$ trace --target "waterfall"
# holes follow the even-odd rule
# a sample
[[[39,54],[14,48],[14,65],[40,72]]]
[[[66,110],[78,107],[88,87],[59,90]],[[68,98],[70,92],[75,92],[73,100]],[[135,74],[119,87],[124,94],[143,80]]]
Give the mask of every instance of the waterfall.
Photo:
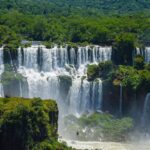
[[[148,126],[150,125],[150,115],[149,117],[150,111],[150,94],[149,92],[146,96],[144,104],[143,112],[142,119],[142,125],[143,127]]]
[[[27,80],[29,93],[28,93],[27,97],[40,97],[44,99],[52,98],[57,100],[60,107],[59,109],[66,113],[77,115],[87,112],[95,111],[101,109],[102,93],[102,83],[100,79],[96,79],[95,81],[91,82],[87,81],[86,75],[87,65],[91,63],[96,63],[104,61],[111,60],[111,51],[112,51],[111,47],[91,46],[82,47],[74,48],[70,48],[66,45],[65,47],[55,45],[54,47],[49,49],[42,45],[34,45],[27,48],[18,48],[18,61],[19,63],[18,68],[18,72],[22,74]],[[62,99],[62,96],[60,86],[60,76],[65,76],[71,79],[72,84],[68,91],[64,92],[69,94],[67,94],[65,99]]]
[[[122,83],[120,83],[120,93],[119,104],[119,108],[120,116],[122,116],[122,108],[123,96],[123,92]]]
[[[56,100],[59,108],[59,133],[61,133],[62,123],[63,117],[69,114],[79,116],[85,113],[89,113],[101,110],[102,98],[102,82],[100,79],[96,79],[90,82],[87,79],[87,68],[88,64],[97,64],[111,59],[112,48],[107,46],[104,47],[100,46],[90,46],[74,48],[70,48],[69,46],[62,46],[58,47],[56,44],[53,48],[47,48],[42,45],[32,45],[31,47],[23,48],[18,48],[17,60],[14,61],[18,63],[16,66],[15,71],[16,75],[18,72],[23,78],[19,81],[17,86],[15,86],[14,91],[19,91],[21,97],[25,97],[30,98],[39,97],[43,99],[52,99]],[[3,48],[0,48],[0,77],[4,71],[3,52]],[[0,82],[0,96],[4,96],[3,91],[3,87]],[[13,68],[13,59],[10,52],[9,51],[10,59],[10,64]],[[12,91],[7,90],[9,96],[15,96],[12,88]],[[14,87],[14,85],[10,85],[10,87]]]
[[[3,97],[4,95],[3,87],[2,83],[1,76],[4,71],[4,67],[3,56],[3,48],[4,47],[0,48],[0,97]]]
[[[142,55],[144,58],[146,63],[150,63],[150,47],[145,47],[145,49],[136,48],[136,54],[138,55]]]
[[[22,84],[20,80],[19,83],[19,89],[20,97],[24,97],[23,96]]]
[[[148,63],[150,63],[150,47],[146,47],[145,50],[145,61]]]
[[[14,67],[12,58],[10,50],[8,50],[8,52],[10,60],[10,64],[12,68]],[[13,70],[14,70],[14,69],[13,68]]]
[[[18,52],[19,57],[18,55],[19,66],[25,66],[23,67],[30,69],[28,68],[36,70],[38,69],[37,60],[37,54],[38,50],[37,52],[38,47],[36,46],[31,46],[33,47],[23,48],[23,53],[21,48],[18,49],[19,53]]]
[[[80,113],[89,112],[100,110],[101,110],[102,94],[102,83],[100,79],[96,79],[96,80],[92,82],[88,82],[85,78],[82,82],[82,79],[80,78],[78,78],[74,80],[71,88],[70,89],[69,94],[70,104],[69,113],[76,114],[78,116]]]

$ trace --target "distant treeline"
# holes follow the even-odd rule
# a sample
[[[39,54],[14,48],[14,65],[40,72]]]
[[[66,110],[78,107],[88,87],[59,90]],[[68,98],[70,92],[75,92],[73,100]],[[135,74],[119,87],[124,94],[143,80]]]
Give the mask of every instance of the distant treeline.
[[[150,8],[150,4],[149,0],[133,0],[128,2],[124,2],[121,0],[114,1],[116,0],[96,0],[92,1],[88,0],[47,0],[23,0],[0,0],[0,45],[5,44],[9,48],[15,48],[19,45],[21,40],[45,41],[49,43],[51,42],[60,43],[65,43],[69,42],[78,43],[87,43],[98,44],[111,45],[117,41],[119,37],[124,37],[127,39],[132,39],[136,45],[142,44],[149,43],[150,39],[150,18],[149,20],[150,12],[148,9]]]
[[[84,17],[77,15],[64,16],[51,14],[47,15],[38,15],[24,14],[17,11],[10,11],[0,15],[0,44],[6,44],[11,47],[11,45],[18,45],[22,39],[40,41],[46,41],[60,43],[68,42],[81,43],[85,42],[95,44],[105,44],[110,45],[121,37],[129,38],[133,40],[136,44],[147,43],[150,41],[150,19],[144,15],[137,15],[129,16],[131,15],[119,16],[106,16],[102,15],[97,17],[91,16]]]
[[[150,6],[150,1],[148,0],[101,0],[0,0],[0,9],[4,11],[10,10],[14,9],[24,13],[37,14],[44,14],[55,13],[60,14],[67,15],[73,12],[73,13],[77,13],[79,14],[83,13],[87,15],[94,13],[98,13],[117,14],[119,13],[123,14],[139,12],[145,12],[149,10]]]

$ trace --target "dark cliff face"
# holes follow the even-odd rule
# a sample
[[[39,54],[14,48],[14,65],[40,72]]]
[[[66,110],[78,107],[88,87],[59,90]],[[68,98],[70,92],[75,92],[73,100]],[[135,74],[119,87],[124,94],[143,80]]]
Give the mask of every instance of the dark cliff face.
[[[129,116],[133,117],[135,121],[140,122],[143,112],[144,105],[146,94],[149,92],[142,88],[136,91],[134,91],[128,87],[123,87],[122,96],[122,116]],[[103,85],[103,110],[104,112],[108,112],[117,116],[120,116],[120,86],[116,86],[114,85],[110,82],[105,82],[104,80]]]
[[[116,114],[116,116],[119,112],[119,88],[114,87],[112,83],[105,81],[107,82],[103,82],[103,110],[105,113],[105,111],[110,113],[112,114]]]

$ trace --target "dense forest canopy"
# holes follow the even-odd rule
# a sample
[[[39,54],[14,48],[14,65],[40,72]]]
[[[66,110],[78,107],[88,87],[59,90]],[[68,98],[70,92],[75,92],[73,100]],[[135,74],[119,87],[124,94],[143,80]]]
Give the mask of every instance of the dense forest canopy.
[[[67,14],[71,12],[69,11],[75,11],[77,12],[79,10],[89,11],[93,12],[98,11],[105,13],[119,13],[138,12],[145,11],[149,10],[150,6],[150,1],[148,0],[125,0],[127,1],[119,0],[74,0],[41,0],[16,0],[0,0],[1,5],[0,8],[4,10],[16,9],[22,12],[26,12],[30,13],[39,14],[55,13],[63,12],[63,14]]]
[[[149,17],[150,13],[148,10],[150,7],[150,2],[147,0],[136,0],[124,1],[120,0],[116,1],[112,0],[96,0],[92,1],[86,0],[61,0],[63,1],[55,0],[42,0],[44,1],[36,0],[23,0],[25,1],[17,0],[0,0],[0,44],[8,44],[8,47],[12,47],[12,45],[18,46],[21,40],[26,39],[26,40],[45,41],[53,42],[58,43],[67,42],[82,43],[103,44],[112,45],[117,38],[122,34],[129,36],[133,36],[137,45],[142,44],[148,43],[150,35],[150,27],[149,25],[150,21]]]
[[[17,11],[11,11],[0,15],[0,44],[18,45],[19,41],[24,39],[28,40],[41,41],[46,41],[58,43],[67,42],[82,43],[86,42],[96,44],[104,44],[111,45],[114,41],[118,40],[118,37],[123,34],[126,35],[123,37],[131,37],[135,39],[134,42],[138,44],[148,43],[150,35],[150,19],[144,15],[122,16],[107,16],[102,15],[96,18],[92,16],[88,16],[86,17],[73,15],[67,16],[61,16],[50,14],[46,16],[38,15],[34,15],[24,14]]]

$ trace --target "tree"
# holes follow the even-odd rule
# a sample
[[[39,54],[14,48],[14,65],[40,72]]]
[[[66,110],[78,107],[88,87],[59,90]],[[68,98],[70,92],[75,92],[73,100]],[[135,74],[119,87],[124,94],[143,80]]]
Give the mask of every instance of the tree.
[[[99,77],[99,70],[98,65],[94,64],[93,65],[89,65],[87,71],[88,80],[90,81],[95,79],[95,78]]]
[[[58,143],[57,138],[57,129],[58,113],[57,106],[55,102],[51,100],[47,100],[43,101],[42,100],[38,98],[34,99],[14,98],[1,98],[0,101],[0,141],[1,149],[8,150],[18,150],[23,149],[21,150],[33,149],[38,150],[39,148],[42,150],[44,149],[51,150],[51,148],[55,149],[59,149],[63,148],[64,150],[68,148],[63,144]]]
[[[114,63],[118,65],[120,64],[125,65],[132,65],[133,63],[133,55],[135,48],[135,43],[136,39],[135,36],[130,33],[123,33],[119,35],[118,35],[115,40],[115,44],[113,48],[113,57],[112,55]]]
[[[139,70],[140,70],[144,69],[144,65],[145,65],[144,61],[144,57],[140,55],[136,55],[138,56],[135,56],[134,61],[134,67]]]

